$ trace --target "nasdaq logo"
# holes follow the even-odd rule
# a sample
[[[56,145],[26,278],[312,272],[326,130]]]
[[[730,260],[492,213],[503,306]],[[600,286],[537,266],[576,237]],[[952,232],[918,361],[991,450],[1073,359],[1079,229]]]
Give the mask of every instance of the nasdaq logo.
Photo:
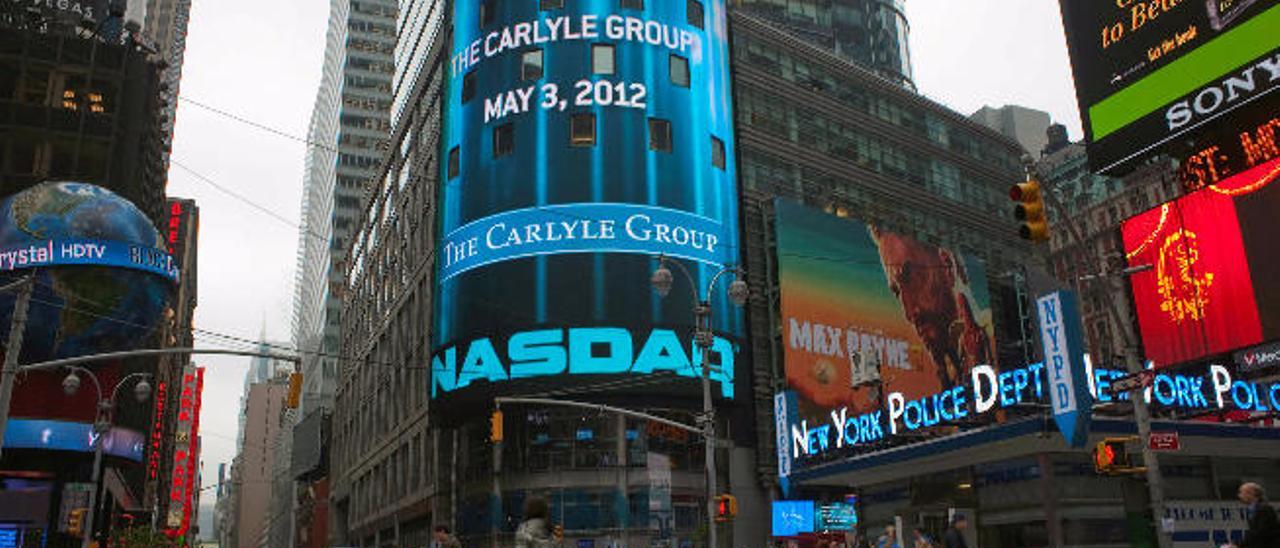
[[[432,398],[469,387],[481,381],[494,384],[523,379],[564,375],[645,375],[665,371],[687,378],[699,378],[703,352],[696,346],[682,342],[673,330],[654,329],[639,343],[628,329],[612,327],[550,329],[519,332],[508,338],[505,345],[497,344],[490,338],[481,338],[462,344],[445,347],[432,359]],[[722,397],[733,399],[734,347],[728,340],[716,336],[708,360],[711,365],[709,379],[719,385]]]

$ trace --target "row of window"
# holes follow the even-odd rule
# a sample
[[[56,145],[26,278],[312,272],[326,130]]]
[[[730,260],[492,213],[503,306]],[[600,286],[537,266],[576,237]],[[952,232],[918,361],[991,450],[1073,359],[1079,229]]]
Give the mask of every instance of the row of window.
[[[592,75],[612,75],[616,73],[616,46],[609,44],[593,44],[591,49]],[[544,51],[540,47],[522,53],[521,62],[521,79],[527,81],[540,80],[544,75]],[[688,89],[691,84],[691,73],[688,59],[682,56],[671,54],[668,58],[668,76],[672,85]],[[460,100],[465,104],[475,97],[477,89],[476,70],[464,74]]]
[[[570,116],[570,145],[576,147],[590,147],[597,145],[596,115],[592,113],[578,113]],[[673,148],[672,128],[669,120],[654,118],[648,118],[648,150],[659,152],[671,152]],[[492,135],[493,155],[495,159],[514,154],[515,143],[513,122],[494,127]],[[712,153],[711,160],[713,167],[723,170],[726,165],[726,153],[724,141],[711,135]],[[460,148],[456,146],[450,150],[448,160],[448,179],[456,178],[460,171]]]
[[[703,2],[699,0],[686,0],[686,15],[688,24],[700,29],[704,28],[705,11]],[[498,0],[488,0],[480,3],[480,24],[481,28],[487,27],[493,23],[497,13],[500,8],[496,6]],[[618,0],[620,9],[644,10],[644,0]],[[562,9],[564,5],[564,0],[538,0],[540,10]]]

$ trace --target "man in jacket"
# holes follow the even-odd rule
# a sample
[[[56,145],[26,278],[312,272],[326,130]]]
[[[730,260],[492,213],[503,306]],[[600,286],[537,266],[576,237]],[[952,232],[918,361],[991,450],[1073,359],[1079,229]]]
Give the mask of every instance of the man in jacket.
[[[951,527],[948,529],[944,537],[944,548],[968,548],[963,531],[967,528],[967,520],[964,514],[957,513],[953,518]]]
[[[1238,493],[1239,500],[1247,506],[1248,524],[1248,529],[1244,537],[1236,548],[1268,548],[1280,546],[1280,521],[1275,510],[1266,499],[1264,489],[1257,483],[1245,483],[1240,486]]]

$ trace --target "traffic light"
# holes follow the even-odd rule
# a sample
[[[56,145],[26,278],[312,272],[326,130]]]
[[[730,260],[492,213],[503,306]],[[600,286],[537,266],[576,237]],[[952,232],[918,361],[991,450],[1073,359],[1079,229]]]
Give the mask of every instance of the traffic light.
[[[1045,208],[1041,186],[1036,180],[1030,178],[1025,182],[1013,185],[1010,189],[1010,198],[1015,202],[1014,213],[1015,219],[1020,222],[1019,234],[1022,238],[1036,242],[1049,242],[1049,229],[1047,220],[1045,216]]]
[[[295,371],[289,375],[289,384],[286,405],[288,409],[295,409],[299,407],[300,398],[303,386],[303,373]]]
[[[503,441],[504,435],[503,412],[500,410],[494,410],[491,416],[490,422],[491,430],[490,440],[494,443],[499,443]]]
[[[725,522],[733,520],[737,513],[737,504],[735,496],[724,494],[715,498],[716,506],[716,521]]]
[[[84,533],[84,516],[87,511],[85,508],[77,508],[69,511],[68,514],[66,530],[67,534],[76,537],[82,537]]]
[[[1131,438],[1107,438],[1102,441],[1098,442],[1095,448],[1093,457],[1096,471],[1102,474],[1111,474],[1124,473],[1133,471],[1126,448],[1126,443]]]

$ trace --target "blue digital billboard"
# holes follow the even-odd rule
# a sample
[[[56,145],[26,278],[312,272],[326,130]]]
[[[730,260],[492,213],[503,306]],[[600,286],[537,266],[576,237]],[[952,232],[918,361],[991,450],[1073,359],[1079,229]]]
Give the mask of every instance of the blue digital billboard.
[[[779,537],[796,536],[802,533],[815,533],[815,501],[772,501],[772,536]]]
[[[95,451],[95,444],[101,438],[104,454],[123,458],[138,462],[142,461],[145,448],[145,436],[135,431],[112,427],[104,436],[94,432],[92,424],[51,420],[27,419],[10,419],[4,435],[4,448],[9,449],[34,449],[89,452]]]
[[[645,383],[644,390],[696,396],[701,351],[692,344],[693,288],[676,287],[664,301],[648,285],[659,254],[686,265],[701,292],[722,267],[738,263],[738,203],[725,2],[644,2],[625,8],[616,0],[581,0],[542,10],[543,2],[456,2],[453,9],[454,32],[445,85],[445,118],[441,151],[431,396],[456,402],[545,389],[566,390],[620,380],[608,392],[632,392],[637,383]],[[736,353],[744,319],[726,298],[724,280],[711,297],[716,338],[709,357],[716,396],[732,399]]]
[[[171,256],[162,249],[125,242],[76,238],[72,239],[47,240],[21,245],[0,248],[0,273],[31,268],[70,265],[118,267],[148,272],[162,276],[173,282],[178,282],[179,272],[177,265]]]

